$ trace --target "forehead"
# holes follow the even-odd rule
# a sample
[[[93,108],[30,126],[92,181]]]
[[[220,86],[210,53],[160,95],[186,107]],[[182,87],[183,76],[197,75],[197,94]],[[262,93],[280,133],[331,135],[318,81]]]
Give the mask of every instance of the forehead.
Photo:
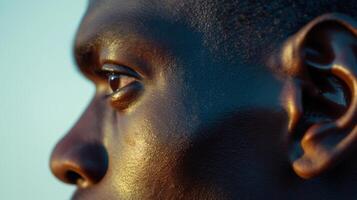
[[[196,33],[201,34],[201,43],[215,56],[221,58],[226,58],[231,61],[233,60],[248,61],[260,49],[257,44],[261,43],[261,33],[266,33],[269,31],[259,30],[263,28],[269,28],[269,25],[260,26],[255,23],[264,21],[255,13],[261,4],[248,1],[221,0],[131,0],[90,0],[86,16],[83,20],[77,39],[81,43],[94,35],[99,35],[99,32],[120,32],[127,36],[136,36],[145,34],[145,37],[149,37],[162,40],[159,43],[169,42],[176,42],[186,40],[186,43],[190,42],[191,34]],[[255,38],[254,34],[260,36]],[[264,20],[268,17],[264,15]]]
[[[163,44],[187,40],[191,39],[190,34],[196,31],[190,30],[193,26],[191,26],[187,17],[181,17],[184,15],[179,15],[180,6],[172,6],[176,3],[173,1],[159,1],[155,0],[151,1],[143,0],[91,0],[85,16],[83,19],[77,35],[76,44],[81,45],[91,43],[101,38],[105,38],[106,42],[114,38],[129,41],[134,38],[154,42],[152,43]]]
[[[109,15],[115,19],[111,19],[118,21],[118,19],[124,20],[130,18],[132,23],[139,22],[147,22],[147,20],[154,18],[162,20],[170,21],[173,23],[184,23],[189,26],[203,29],[203,25],[209,26],[208,24],[216,23],[218,20],[216,19],[217,13],[222,9],[218,9],[218,5],[224,5],[222,4],[216,4],[215,0],[184,0],[186,1],[178,0],[124,0],[91,0],[89,6],[88,12],[91,16],[98,15]]]
[[[226,4],[222,2],[218,4],[216,0],[184,0],[186,1],[178,0],[129,0],[131,1],[125,0],[89,0],[89,5],[95,7],[101,6],[105,5],[114,9],[120,9],[121,6],[125,10],[132,8],[143,8],[157,10],[161,9],[162,11],[167,10],[172,13],[184,9],[197,9],[195,10],[203,9],[207,9],[214,6],[217,8],[217,6]]]
[[[121,41],[129,45],[130,41],[139,40],[150,43],[159,44],[163,46],[172,47],[171,49],[186,48],[188,44],[203,44],[204,37],[198,36],[200,31],[194,28],[192,21],[193,17],[188,15],[186,9],[187,5],[181,1],[172,1],[154,0],[150,1],[144,0],[91,0],[89,4],[85,17],[83,19],[76,38],[76,49],[79,49],[83,46],[87,46],[96,42],[104,43],[111,43]],[[131,46],[135,45],[131,42]]]

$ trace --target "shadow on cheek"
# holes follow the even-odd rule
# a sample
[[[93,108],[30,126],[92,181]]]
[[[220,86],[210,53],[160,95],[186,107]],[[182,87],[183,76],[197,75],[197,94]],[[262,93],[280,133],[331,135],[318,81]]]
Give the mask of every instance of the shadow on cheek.
[[[278,169],[280,173],[289,169],[281,140],[281,136],[287,128],[287,116],[284,111],[280,112],[274,112],[266,110],[250,110],[243,112],[231,113],[219,118],[215,121],[199,130],[196,134],[199,135],[186,152],[181,162],[178,175],[185,185],[189,188],[194,188],[198,185],[215,189],[234,196],[234,192],[240,191],[238,193],[248,192],[253,188],[259,188],[261,182],[265,182],[266,174],[279,173],[275,171]],[[287,163],[287,165],[277,167],[275,163],[283,163]],[[269,191],[269,184],[264,183],[265,190]]]

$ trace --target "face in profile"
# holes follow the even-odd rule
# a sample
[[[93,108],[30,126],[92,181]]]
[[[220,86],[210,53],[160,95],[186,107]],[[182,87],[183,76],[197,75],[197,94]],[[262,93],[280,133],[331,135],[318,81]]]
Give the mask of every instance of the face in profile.
[[[353,17],[342,14],[311,13],[309,9],[328,10],[330,5],[316,3],[314,8],[303,9],[287,6],[285,11],[273,13],[280,3],[276,1],[264,7],[247,2],[225,1],[150,1],[134,0],[128,1],[92,0],[78,30],[75,42],[75,57],[81,73],[95,84],[96,92],[92,101],[82,116],[65,137],[57,145],[51,157],[51,168],[55,176],[65,183],[75,184],[78,189],[72,199],[246,199],[281,198],[300,199],[299,193],[308,194],[304,199],[318,198],[324,190],[325,199],[334,198],[343,191],[345,197],[357,196],[351,187],[356,181],[356,160],[353,155],[357,140],[356,116],[357,104],[357,25]],[[305,18],[287,17],[293,13],[298,15],[306,13]]]

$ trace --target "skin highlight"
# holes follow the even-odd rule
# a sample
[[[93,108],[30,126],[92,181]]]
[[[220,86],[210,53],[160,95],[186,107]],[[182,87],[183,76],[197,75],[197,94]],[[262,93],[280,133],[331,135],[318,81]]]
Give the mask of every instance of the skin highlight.
[[[357,160],[353,158],[357,141],[356,125],[357,87],[357,29],[352,0],[341,3],[322,1],[311,3],[304,1],[296,1],[282,9],[280,1],[253,3],[246,1],[134,1],[92,0],[77,32],[74,52],[79,70],[96,86],[96,92],[91,103],[73,128],[57,145],[52,155],[50,164],[54,175],[64,182],[77,185],[78,189],[72,199],[259,199],[353,199],[357,197],[354,186],[357,182]],[[291,18],[280,18],[291,13]],[[331,13],[337,11],[345,14]]]

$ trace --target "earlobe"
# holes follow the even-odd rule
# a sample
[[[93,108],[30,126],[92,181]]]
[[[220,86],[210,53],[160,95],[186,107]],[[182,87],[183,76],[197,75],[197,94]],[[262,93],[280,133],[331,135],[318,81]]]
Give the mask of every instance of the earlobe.
[[[327,14],[312,21],[286,42],[281,55],[282,66],[288,78],[286,89],[283,94],[284,104],[290,116],[289,135],[286,137],[290,148],[290,158],[294,170],[301,178],[310,178],[315,177],[328,170],[339,163],[350,153],[357,144],[357,130],[356,126],[357,118],[357,23],[352,19],[340,14]]]

